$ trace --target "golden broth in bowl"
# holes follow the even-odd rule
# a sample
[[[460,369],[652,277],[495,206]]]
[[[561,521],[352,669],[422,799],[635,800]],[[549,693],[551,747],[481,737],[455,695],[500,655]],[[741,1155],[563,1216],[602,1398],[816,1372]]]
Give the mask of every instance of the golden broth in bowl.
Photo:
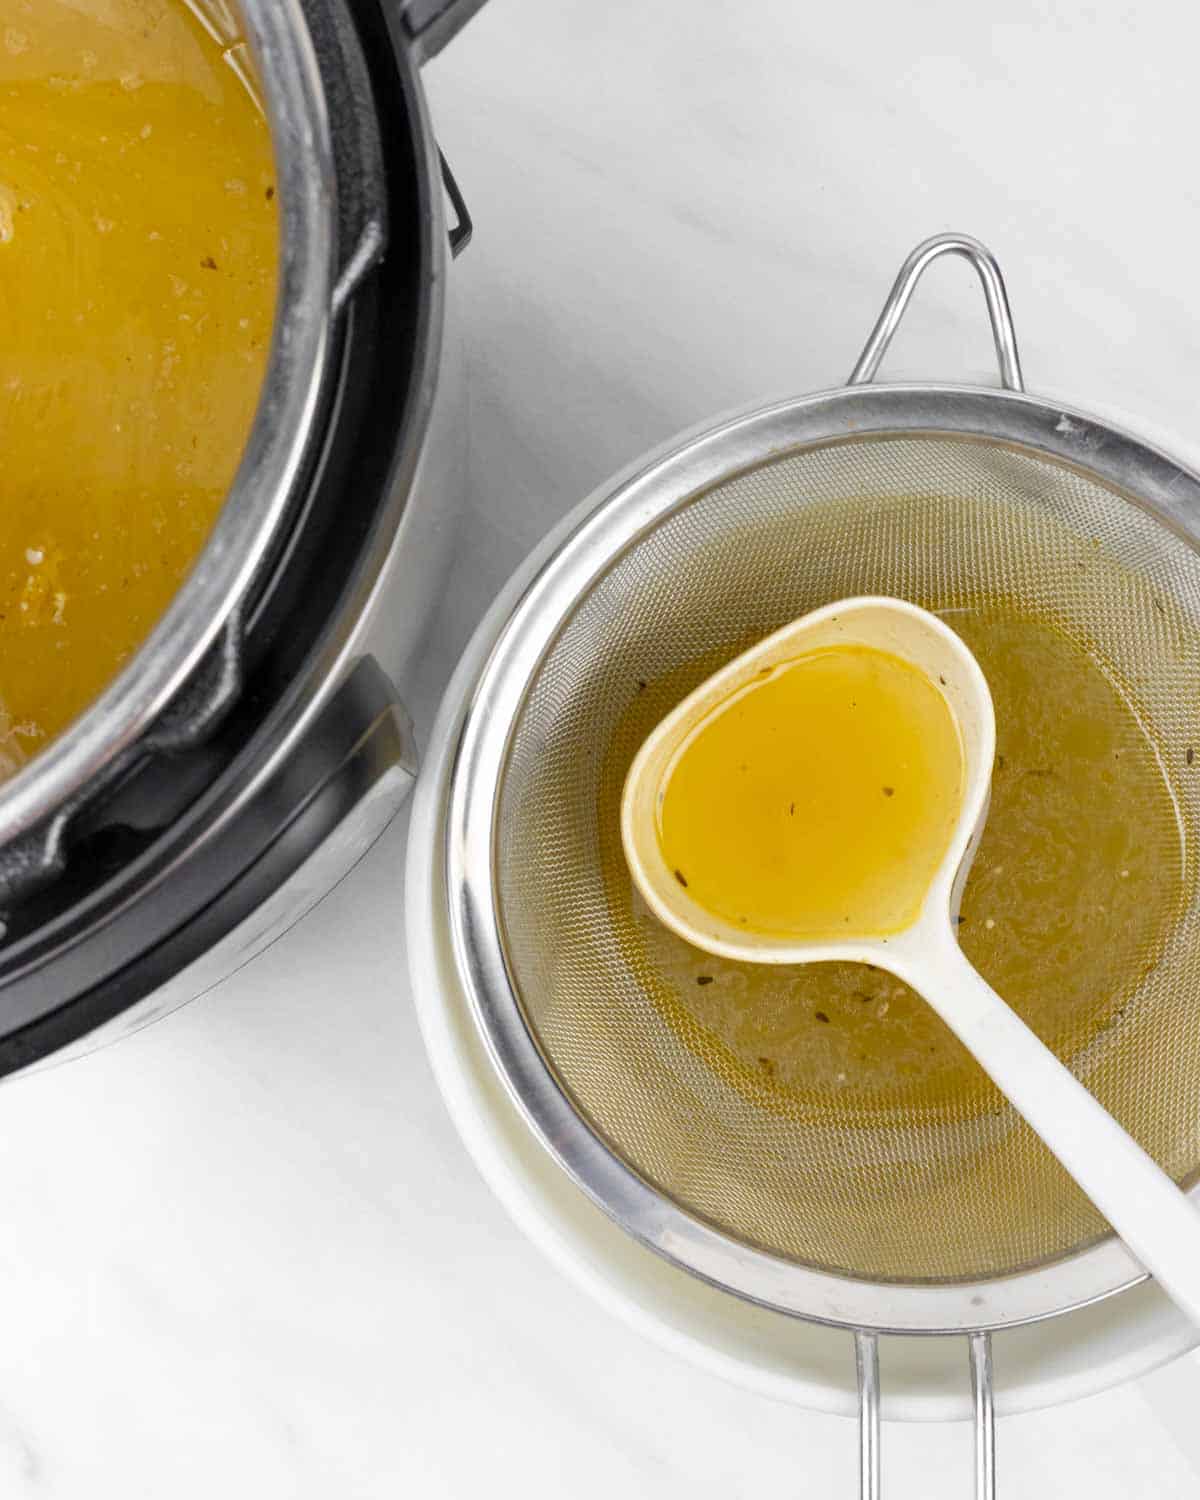
[[[67,724],[112,677],[153,627],[200,549],[234,475],[256,408],[271,332],[276,287],[277,221],[271,140],[260,109],[213,16],[180,0],[0,0],[0,775],[12,770]]]

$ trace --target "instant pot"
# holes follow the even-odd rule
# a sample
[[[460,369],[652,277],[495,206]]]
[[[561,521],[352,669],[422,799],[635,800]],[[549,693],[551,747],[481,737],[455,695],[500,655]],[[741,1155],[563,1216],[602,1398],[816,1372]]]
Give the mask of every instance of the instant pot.
[[[232,64],[256,80],[273,133],[282,232],[274,337],[256,419],[236,478],[203,552],[153,633],[115,680],[63,734],[0,789],[0,1074],[126,1034],[218,982],[294,923],[360,858],[404,801],[416,770],[410,726],[394,684],[419,643],[452,541],[461,454],[456,345],[449,310],[450,263],[471,238],[471,219],[432,132],[419,72],[483,0],[242,0],[235,20],[224,5],[195,5]]]

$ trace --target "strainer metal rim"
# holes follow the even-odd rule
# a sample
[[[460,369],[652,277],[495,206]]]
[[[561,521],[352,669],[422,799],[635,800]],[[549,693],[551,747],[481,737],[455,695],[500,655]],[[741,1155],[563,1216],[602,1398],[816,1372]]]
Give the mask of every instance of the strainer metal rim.
[[[495,832],[498,798],[512,729],[539,664],[585,592],[646,531],[717,483],[796,450],[848,440],[910,436],[989,440],[1069,464],[1150,510],[1195,546],[1186,511],[1200,518],[1200,477],[1164,452],[1080,410],[1019,393],[971,386],[910,384],[847,387],[779,403],[733,417],[686,439],[601,495],[531,581],[497,640],[467,706],[452,771],[446,827],[446,893],[454,955],[476,1023],[506,1090],[542,1145],[595,1204],[647,1247],[699,1278],[767,1307],[832,1325],[885,1332],[939,1334],[1006,1327],[1054,1316],[1121,1291],[1146,1275],[1124,1246],[1112,1236],[1067,1258],[1003,1278],[929,1285],[862,1281],[784,1259],[734,1239],[668,1201],[622,1161],[575,1107],[556,1078],[531,1031],[509,973],[498,909]]]

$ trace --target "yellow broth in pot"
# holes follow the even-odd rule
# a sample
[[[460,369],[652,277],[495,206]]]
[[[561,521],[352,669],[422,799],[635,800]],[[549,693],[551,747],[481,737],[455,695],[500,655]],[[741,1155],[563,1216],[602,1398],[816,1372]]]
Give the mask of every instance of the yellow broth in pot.
[[[150,631],[199,552],[234,474],[254,415],[272,328],[277,265],[277,212],[270,135],[258,104],[212,14],[176,0],[0,0],[0,775],[10,771],[64,727],[113,676]]]

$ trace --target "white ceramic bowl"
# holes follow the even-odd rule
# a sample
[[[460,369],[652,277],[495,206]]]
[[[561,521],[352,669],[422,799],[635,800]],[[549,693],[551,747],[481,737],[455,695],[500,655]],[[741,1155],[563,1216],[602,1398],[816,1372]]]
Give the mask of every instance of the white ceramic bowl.
[[[420,1024],[437,1079],[457,1128],[481,1173],[523,1231],[564,1273],[632,1327],[691,1361],[758,1393],[823,1411],[851,1416],[857,1409],[853,1342],[849,1333],[787,1317],[717,1291],[656,1257],[617,1228],[554,1163],[531,1134],[492,1068],[457,977],[448,939],[442,852],[447,787],[465,704],[496,637],[534,572],[580,519],[648,461],[644,459],[600,488],[553,532],[518,571],[483,619],[444,696],[414,800],[406,866],[406,916],[409,959]],[[1078,1399],[1146,1373],[1200,1344],[1197,1334],[1151,1282],[1056,1319],[999,1333],[994,1338],[997,1413],[1015,1413]],[[895,1420],[956,1420],[971,1416],[965,1342],[959,1337],[907,1337],[882,1340],[883,1416]],[[1182,445],[1141,424],[1141,435],[1178,454]],[[1136,427],[1125,415],[1104,412],[1129,430]]]

